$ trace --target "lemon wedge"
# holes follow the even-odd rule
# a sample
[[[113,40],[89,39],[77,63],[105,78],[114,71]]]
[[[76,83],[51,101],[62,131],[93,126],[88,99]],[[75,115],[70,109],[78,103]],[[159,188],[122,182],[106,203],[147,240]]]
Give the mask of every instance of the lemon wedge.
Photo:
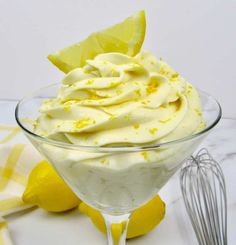
[[[78,43],[72,45],[49,55],[48,58],[50,61],[62,71],[66,73],[76,68],[84,66],[86,62],[86,60],[94,58],[97,54],[112,52],[118,52],[126,54],[133,56],[138,53],[142,46],[144,40],[146,27],[145,11],[141,11],[136,14],[127,18],[124,21],[104,30],[97,32],[91,34],[84,40]]]

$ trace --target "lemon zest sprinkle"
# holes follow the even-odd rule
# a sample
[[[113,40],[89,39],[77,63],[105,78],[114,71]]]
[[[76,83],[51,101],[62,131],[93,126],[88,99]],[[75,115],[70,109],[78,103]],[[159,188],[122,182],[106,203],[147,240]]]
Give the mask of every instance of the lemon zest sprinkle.
[[[119,95],[123,93],[124,92],[120,89],[117,89],[116,92],[117,95]]]
[[[177,73],[175,73],[171,75],[171,79],[172,77],[174,79],[179,77],[179,74]]]
[[[130,120],[131,116],[131,112],[128,113],[128,114],[124,116],[125,119]]]
[[[111,68],[110,71],[112,74],[116,74],[116,70],[113,68]]]
[[[77,129],[83,128],[87,126],[89,126],[96,123],[96,121],[94,119],[90,118],[82,118],[84,119],[80,119],[79,121],[74,122],[74,127]]]
[[[166,74],[167,72],[162,66],[159,71],[160,74]]]
[[[148,152],[141,152],[141,154],[145,160],[148,160]]]
[[[187,89],[186,93],[189,94],[192,90],[193,89],[192,85],[189,84],[187,87]]]
[[[136,89],[138,90],[135,90],[135,93],[139,96],[141,97],[141,93],[140,89]]]
[[[94,83],[94,80],[92,79],[88,79],[86,82],[87,85],[90,85]]]
[[[146,90],[147,94],[150,94],[156,92],[157,90],[158,83],[156,82],[150,82],[147,87]]]
[[[112,114],[109,118],[109,120],[111,120],[117,119],[117,116],[113,114],[113,116]]]
[[[101,98],[100,96],[99,96],[95,93],[91,93],[91,95],[89,99],[92,100],[97,100]]]
[[[71,110],[71,106],[64,106],[63,109],[65,112],[70,112]]]
[[[201,112],[196,108],[194,109],[195,111],[198,115],[199,116],[201,117],[202,116],[202,112]]]
[[[145,105],[149,102],[146,101],[142,101],[141,103]]]
[[[150,131],[149,132],[153,135],[159,130],[156,128],[152,128],[148,130]]]
[[[116,85],[116,83],[115,82],[111,82],[110,85],[112,87]]]
[[[71,100],[66,102],[65,102],[63,106],[63,110],[66,112],[70,112],[71,110],[71,106],[77,102],[75,100]]]
[[[166,118],[168,119],[159,120],[160,123],[165,123],[169,122],[172,118]]]
[[[109,160],[105,158],[103,159],[101,159],[100,162],[104,165],[109,165]]]

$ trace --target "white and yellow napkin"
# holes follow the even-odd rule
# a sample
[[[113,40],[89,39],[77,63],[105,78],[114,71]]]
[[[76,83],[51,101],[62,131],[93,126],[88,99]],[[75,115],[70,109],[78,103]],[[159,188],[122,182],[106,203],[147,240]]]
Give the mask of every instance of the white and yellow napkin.
[[[0,245],[8,245],[13,244],[10,238],[10,234],[7,228],[7,222],[5,218],[9,215],[16,212],[32,207],[32,205],[28,205],[23,202],[21,198],[27,182],[27,178],[32,169],[42,158],[39,154],[27,140],[20,131],[19,127],[12,126],[8,126],[0,125]]]

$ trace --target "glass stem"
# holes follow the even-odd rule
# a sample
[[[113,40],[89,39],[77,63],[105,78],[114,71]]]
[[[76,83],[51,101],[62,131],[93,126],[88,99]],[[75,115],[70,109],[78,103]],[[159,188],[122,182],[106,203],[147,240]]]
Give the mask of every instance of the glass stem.
[[[108,245],[125,245],[126,243],[126,235],[129,221],[130,213],[129,214],[119,215],[113,215],[103,214],[104,219],[106,224],[107,229]]]

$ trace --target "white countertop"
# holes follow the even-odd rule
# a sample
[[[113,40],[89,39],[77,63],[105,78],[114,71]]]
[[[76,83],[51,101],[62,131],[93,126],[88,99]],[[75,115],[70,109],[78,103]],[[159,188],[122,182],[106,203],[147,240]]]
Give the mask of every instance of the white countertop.
[[[39,208],[33,209],[13,215],[7,217],[9,224],[10,233],[15,245],[55,245],[53,244],[62,245],[66,244],[73,245],[92,245],[90,244],[102,245],[106,244],[106,237],[95,228],[88,218],[81,214],[76,210],[61,214],[56,214],[48,213]],[[126,243],[129,245],[151,245],[155,244],[170,245],[192,245],[197,244],[194,233],[189,222],[181,195],[179,184],[179,176],[177,172],[161,191],[160,195],[167,205],[166,216],[159,226],[147,235],[140,238],[130,240]],[[228,203],[228,243],[233,245],[236,240],[235,225],[236,227],[236,146],[236,120],[232,119],[222,119],[219,124],[206,139],[201,146],[207,147],[212,155],[221,165],[226,179]],[[14,123],[14,109],[16,102],[12,101],[0,101],[0,123],[9,124]]]

